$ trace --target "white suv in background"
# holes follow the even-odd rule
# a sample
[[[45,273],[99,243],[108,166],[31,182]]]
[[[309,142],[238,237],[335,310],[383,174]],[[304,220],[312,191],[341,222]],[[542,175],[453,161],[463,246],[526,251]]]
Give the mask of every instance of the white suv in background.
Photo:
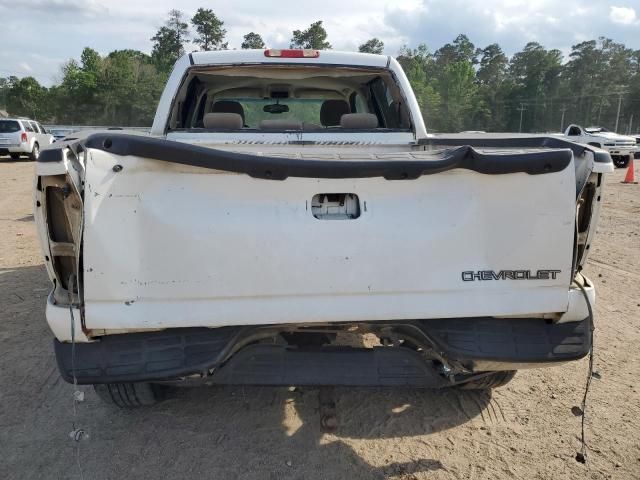
[[[12,159],[19,159],[21,155],[29,155],[30,160],[37,160],[42,147],[53,143],[54,137],[50,134],[37,122],[32,120],[20,118],[14,119],[0,119],[0,155],[4,155],[9,154]]]

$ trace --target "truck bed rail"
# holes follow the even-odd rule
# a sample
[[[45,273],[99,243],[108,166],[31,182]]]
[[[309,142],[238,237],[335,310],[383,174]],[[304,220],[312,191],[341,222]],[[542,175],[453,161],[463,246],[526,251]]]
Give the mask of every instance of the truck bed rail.
[[[86,138],[82,143],[85,148],[101,150],[119,156],[136,156],[142,158],[239,173],[244,173],[256,178],[275,180],[284,180],[289,177],[322,178],[359,178],[382,177],[388,180],[409,180],[454,169],[465,169],[484,174],[495,175],[523,172],[532,175],[551,173],[564,170],[571,162],[572,151],[570,142],[560,148],[528,152],[481,152],[468,145],[457,146],[436,152],[420,151],[411,152],[411,159],[397,159],[381,156],[377,159],[347,160],[320,160],[262,156],[228,151],[156,138],[137,135],[97,133]],[[60,161],[62,153],[49,150],[41,154],[40,162]]]

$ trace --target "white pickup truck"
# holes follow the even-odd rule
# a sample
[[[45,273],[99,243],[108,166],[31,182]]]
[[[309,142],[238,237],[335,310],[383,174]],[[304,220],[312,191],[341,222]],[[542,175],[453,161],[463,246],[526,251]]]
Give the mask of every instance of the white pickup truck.
[[[614,170],[607,152],[557,138],[476,134],[429,137],[408,80],[395,58],[379,55],[307,50],[249,50],[191,53],[177,61],[161,98],[150,135],[120,132],[98,132],[60,142],[42,152],[36,170],[34,209],[47,268],[54,286],[45,307],[63,379],[93,385],[102,397],[124,408],[153,403],[163,384],[346,385],[489,388],[507,383],[517,369],[553,365],[585,357],[591,347],[593,284],[580,273],[594,236],[602,199],[603,175]]]
[[[634,158],[636,153],[640,151],[635,137],[620,135],[610,131],[602,127],[590,127],[584,128],[577,125],[570,125],[566,130],[564,134],[569,140],[601,148],[609,152],[616,167],[623,168],[628,166],[629,160]]]

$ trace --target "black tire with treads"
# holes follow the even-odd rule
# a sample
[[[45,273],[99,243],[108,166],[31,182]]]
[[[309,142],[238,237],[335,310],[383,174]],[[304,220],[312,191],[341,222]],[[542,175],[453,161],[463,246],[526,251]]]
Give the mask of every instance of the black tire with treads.
[[[468,382],[462,383],[457,387],[461,389],[472,390],[479,390],[497,388],[505,385],[513,379],[516,373],[515,369],[506,371],[498,371]]]
[[[628,166],[629,162],[629,156],[621,156],[614,155],[612,158],[614,165],[618,168],[625,168]]]
[[[111,384],[98,384],[94,385],[94,389],[100,398],[104,401],[120,408],[128,409],[154,405],[160,398],[158,386],[148,383],[113,383]]]

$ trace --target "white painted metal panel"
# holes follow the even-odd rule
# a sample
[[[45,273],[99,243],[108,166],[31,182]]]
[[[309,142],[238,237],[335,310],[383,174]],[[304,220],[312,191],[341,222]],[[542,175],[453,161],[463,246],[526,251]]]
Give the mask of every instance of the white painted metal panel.
[[[575,187],[573,162],[562,172],[540,175],[517,174],[485,175],[461,169],[408,181],[390,181],[382,179],[292,179],[273,181],[132,157],[115,157],[100,151],[90,151],[86,180],[84,250],[84,296],[87,328],[140,328],[248,324],[353,321],[563,312],[567,310],[575,214]],[[318,220],[311,214],[311,199],[317,193],[355,193],[361,201],[361,216],[352,220]],[[562,270],[555,280],[528,280],[462,281],[463,270],[530,270],[534,273],[539,269]],[[125,167],[118,174],[111,170],[116,162]]]

